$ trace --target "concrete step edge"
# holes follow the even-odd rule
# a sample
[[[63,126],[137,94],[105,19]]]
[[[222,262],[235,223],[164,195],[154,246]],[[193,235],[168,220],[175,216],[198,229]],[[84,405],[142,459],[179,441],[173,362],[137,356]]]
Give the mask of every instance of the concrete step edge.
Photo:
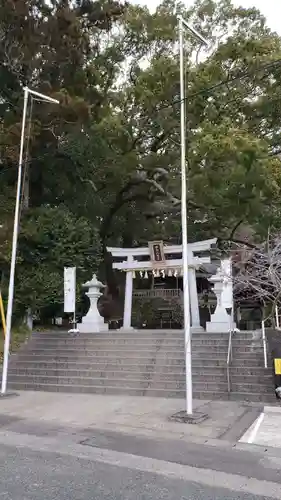
[[[158,391],[163,393],[167,393],[172,391],[169,389],[160,389],[162,388],[155,389],[149,388],[121,387],[109,386],[104,389],[111,389],[115,391],[117,389],[118,391],[123,390],[124,392],[129,391],[136,391],[140,392],[149,391]],[[83,386],[77,385],[79,386],[60,386],[61,388],[66,387],[64,388],[71,387],[77,387],[77,391],[79,392],[81,388],[90,389],[92,390],[95,389],[99,390],[105,388],[101,386]],[[36,384],[36,386],[44,387],[44,386],[48,387],[49,386],[58,387],[54,384],[46,384],[38,383],[40,384]],[[182,390],[174,390],[173,388],[172,392],[176,392],[180,393],[184,391]],[[31,385],[29,384],[24,384],[24,383],[21,385]]]
[[[74,352],[69,355],[63,353],[61,354],[56,352],[50,353],[19,352],[12,355],[11,362],[27,362],[31,360],[37,360],[49,362],[51,361],[72,362],[83,362],[97,360],[104,362],[104,360],[144,360],[153,359],[169,361],[170,360],[177,360],[184,361],[184,353],[178,353],[178,356],[166,355],[166,353],[157,353],[151,352],[147,355],[143,356],[138,353],[127,354],[122,356],[112,356],[107,354],[87,355],[88,354]],[[246,363],[250,363],[246,368],[254,366],[258,368],[264,367],[264,362],[263,357],[248,357],[241,360],[237,359],[231,363],[231,367],[234,369],[238,369],[245,366]],[[192,355],[192,360],[196,363],[200,362],[200,361],[209,363],[214,362],[226,363],[226,356],[220,356],[212,354],[209,356],[203,355],[193,352]],[[145,361],[143,364],[147,364]],[[271,370],[271,365],[269,365],[269,366]]]
[[[174,390],[177,386],[175,381],[163,380],[156,381],[152,379],[129,379],[106,378],[102,377],[98,378],[86,377],[58,377],[54,376],[42,377],[42,381],[38,376],[36,381],[33,376],[25,376],[24,378],[21,376],[15,376],[9,378],[9,383],[29,383],[33,385],[42,384],[51,384],[56,381],[57,381],[55,385],[61,386],[62,385],[68,385],[72,386],[79,385],[83,386],[85,381],[88,380],[93,382],[85,385],[90,387],[94,386],[113,387],[120,387],[115,385],[111,386],[111,382],[123,384],[129,388],[127,385],[132,383],[141,388],[141,385],[146,385],[152,389]],[[193,386],[194,390],[210,390],[212,391],[227,390],[227,382],[210,382],[207,384],[204,382],[198,382],[194,381]],[[184,390],[185,384],[185,380],[176,382],[182,385],[182,387],[177,390]],[[71,378],[71,382],[65,382]],[[168,387],[166,386],[172,384]]]
[[[11,384],[10,387],[15,390],[43,390],[53,392],[62,392],[81,393],[82,391],[85,393],[93,393],[130,394],[150,396],[172,397],[185,398],[186,394],[185,390],[156,389],[150,388],[142,389],[138,388],[108,387],[104,388],[99,386],[98,387],[92,386],[60,386],[48,384],[36,384],[36,386],[32,386],[29,384],[24,384],[19,385]],[[221,400],[228,400],[228,393],[225,391],[194,391],[193,394],[195,398],[202,399],[208,399],[217,398]],[[59,387],[60,391],[57,391]]]
[[[101,368],[93,367],[83,368],[71,367],[61,368],[57,366],[44,368],[28,366],[24,368],[13,367],[9,369],[9,374],[16,373],[25,373],[26,371],[30,371],[38,373],[50,371],[63,372],[72,371],[76,371],[80,373],[89,373],[87,372],[95,373],[106,372],[132,374],[136,372],[144,374],[147,373],[151,373],[167,375],[181,375],[184,371],[184,367],[179,370],[172,371],[168,370],[162,371],[162,366],[160,370],[157,366],[152,366],[152,370],[148,369],[139,370],[140,367],[136,366],[134,370],[127,370],[117,369],[120,367],[99,367]],[[227,369],[221,368],[219,374],[217,369],[209,370],[201,370],[193,369],[193,373],[196,375],[213,376],[224,376]]]

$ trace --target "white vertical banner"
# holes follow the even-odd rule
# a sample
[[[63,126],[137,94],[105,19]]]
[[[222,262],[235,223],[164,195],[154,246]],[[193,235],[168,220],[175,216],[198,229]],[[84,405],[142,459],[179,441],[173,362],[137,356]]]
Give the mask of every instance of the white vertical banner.
[[[76,267],[68,267],[70,268],[65,267],[64,270],[64,312],[69,313],[75,313],[76,303]]]

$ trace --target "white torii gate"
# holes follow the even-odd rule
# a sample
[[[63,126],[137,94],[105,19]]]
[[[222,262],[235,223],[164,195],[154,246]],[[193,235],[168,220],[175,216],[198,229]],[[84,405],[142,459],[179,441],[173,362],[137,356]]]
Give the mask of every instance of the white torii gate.
[[[150,256],[150,250],[148,246],[147,247],[131,248],[125,248],[107,247],[107,251],[115,258],[127,258],[121,262],[114,262],[112,268],[126,272],[125,301],[124,306],[123,329],[127,330],[132,328],[131,322],[132,312],[133,282],[133,271],[153,270],[154,268],[150,260],[142,261],[136,259],[145,256]],[[200,324],[199,307],[196,280],[196,271],[200,266],[211,262],[210,257],[199,257],[193,254],[210,250],[211,246],[216,244],[217,238],[197,242],[188,244],[188,260],[189,264],[188,277],[190,299],[191,317],[191,325],[193,329],[200,329]],[[182,258],[166,260],[163,270],[169,268],[173,269],[182,267]],[[169,246],[164,246],[164,254],[182,254],[182,245],[171,245]]]

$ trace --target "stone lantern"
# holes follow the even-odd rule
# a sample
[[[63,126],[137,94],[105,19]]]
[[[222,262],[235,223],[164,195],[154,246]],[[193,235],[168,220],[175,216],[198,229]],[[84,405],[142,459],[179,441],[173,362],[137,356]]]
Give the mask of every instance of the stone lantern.
[[[90,307],[86,315],[82,318],[82,322],[78,326],[79,332],[86,333],[93,333],[104,332],[108,330],[108,325],[104,322],[104,318],[100,315],[97,304],[98,300],[102,295],[101,289],[102,291],[106,286],[98,280],[95,273],[91,280],[87,281],[83,286],[83,288],[87,288],[88,290],[86,294],[90,301]]]
[[[208,279],[213,285],[213,291],[216,295],[217,303],[215,311],[211,316],[211,321],[207,323],[206,328],[207,332],[218,333],[226,333],[230,331],[232,321],[231,314],[228,314],[226,306],[222,300],[222,295],[224,290],[227,283],[227,279],[224,275],[220,266],[215,275],[213,275]]]

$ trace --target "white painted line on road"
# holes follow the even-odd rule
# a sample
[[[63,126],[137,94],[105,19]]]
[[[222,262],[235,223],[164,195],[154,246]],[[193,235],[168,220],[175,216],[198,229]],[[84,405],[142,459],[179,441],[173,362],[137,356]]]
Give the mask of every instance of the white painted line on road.
[[[263,411],[257,419],[254,425],[252,432],[251,432],[249,437],[247,441],[248,444],[250,444],[254,443],[255,440],[259,429],[261,425],[264,418],[264,413]]]

